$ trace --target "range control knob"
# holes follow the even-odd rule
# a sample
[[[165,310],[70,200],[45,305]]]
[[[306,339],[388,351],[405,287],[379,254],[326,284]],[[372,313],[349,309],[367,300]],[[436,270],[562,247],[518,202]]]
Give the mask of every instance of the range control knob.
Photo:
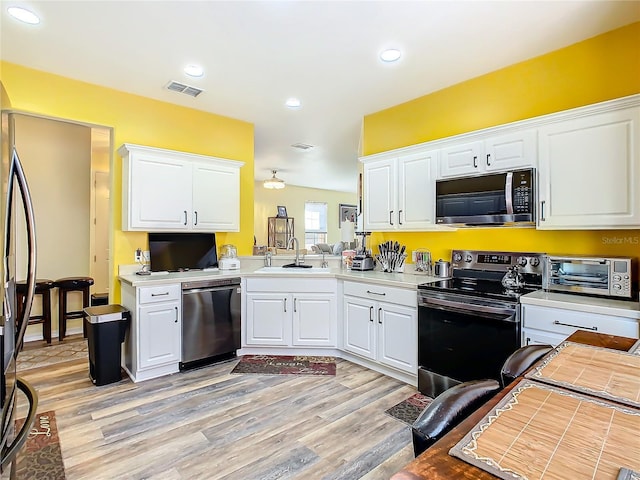
[[[459,253],[454,253],[453,256],[453,261],[456,262],[460,262],[462,259],[462,255]]]
[[[523,257],[518,257],[516,261],[517,265],[518,265],[521,267],[522,267],[526,266],[528,262],[527,263],[527,258]]]
[[[473,259],[472,255],[471,254],[467,254],[465,257],[465,262],[467,263],[471,263]]]
[[[540,265],[540,259],[537,257],[532,257],[530,260],[530,262],[531,266],[536,267],[539,265]]]
[[[621,289],[621,285],[617,284],[614,284],[613,287],[614,289],[619,290]]]

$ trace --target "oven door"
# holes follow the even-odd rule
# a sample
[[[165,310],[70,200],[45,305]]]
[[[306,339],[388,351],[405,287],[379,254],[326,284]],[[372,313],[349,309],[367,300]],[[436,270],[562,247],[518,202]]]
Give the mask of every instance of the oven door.
[[[520,347],[521,327],[517,302],[505,302],[454,294],[433,292],[419,294],[418,331],[419,335],[418,352],[418,388],[425,395],[434,397],[456,384],[470,380],[491,378],[499,380],[501,367],[508,356]]]

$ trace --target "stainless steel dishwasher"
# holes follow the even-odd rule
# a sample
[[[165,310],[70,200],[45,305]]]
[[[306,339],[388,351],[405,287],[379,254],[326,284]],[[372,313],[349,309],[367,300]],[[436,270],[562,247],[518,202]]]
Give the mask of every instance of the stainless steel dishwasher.
[[[241,322],[241,295],[240,278],[223,278],[214,280],[189,281],[182,284],[182,355],[180,365],[181,370],[199,366],[234,357],[241,344]]]

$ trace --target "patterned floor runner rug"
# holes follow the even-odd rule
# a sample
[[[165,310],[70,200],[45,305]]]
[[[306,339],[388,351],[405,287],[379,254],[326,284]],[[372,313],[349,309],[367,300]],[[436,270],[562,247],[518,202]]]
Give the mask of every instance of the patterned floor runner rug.
[[[275,375],[279,374],[304,375],[336,375],[336,365],[334,357],[309,356],[282,356],[260,355],[243,355],[239,362],[230,373]]]
[[[16,471],[18,480],[35,479],[62,480],[66,479],[59,441],[56,419],[54,411],[48,411],[36,415],[35,421],[25,445],[18,454]],[[16,431],[18,431],[24,422],[24,419],[18,419],[16,423]]]
[[[420,393],[415,393],[415,394],[392,407],[385,411],[385,413],[411,426],[413,423],[424,409],[433,399]]]
[[[21,371],[79,359],[88,360],[88,347],[86,339],[79,341],[71,341],[59,344],[49,345],[40,348],[32,349],[25,349],[20,352],[17,359],[17,370]]]

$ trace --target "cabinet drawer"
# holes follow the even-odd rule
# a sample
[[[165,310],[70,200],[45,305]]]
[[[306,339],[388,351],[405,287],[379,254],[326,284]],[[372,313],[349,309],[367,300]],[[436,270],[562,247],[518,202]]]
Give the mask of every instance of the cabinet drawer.
[[[564,335],[549,332],[525,328],[523,331],[523,337],[522,346],[531,345],[542,345],[540,344],[556,346],[563,342],[567,337]]]
[[[181,284],[168,284],[166,285],[162,285],[143,287],[139,287],[138,297],[140,304],[144,304],[180,300],[181,290]]]
[[[290,293],[294,292],[307,293],[335,293],[337,281],[335,278],[293,278],[289,277],[271,276],[273,277],[251,278],[247,278],[246,283],[246,290],[249,292],[277,292]]]
[[[637,320],[620,317],[588,313],[544,307],[523,305],[523,327],[537,329],[568,336],[579,329],[620,336],[638,338],[639,330],[639,324]]]
[[[417,307],[417,291],[415,290],[383,286],[382,285],[356,282],[348,281],[344,281],[344,295],[350,295],[380,301],[413,307]]]

